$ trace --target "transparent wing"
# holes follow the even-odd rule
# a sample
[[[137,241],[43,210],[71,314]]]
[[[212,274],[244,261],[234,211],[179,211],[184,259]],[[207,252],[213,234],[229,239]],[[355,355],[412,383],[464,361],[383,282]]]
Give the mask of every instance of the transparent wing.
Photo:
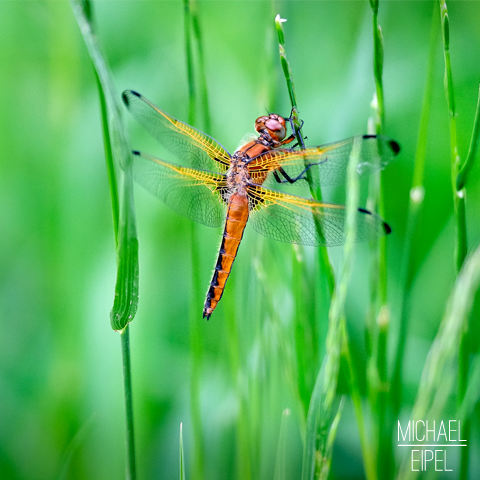
[[[225,173],[229,167],[230,161],[230,154],[221,145],[208,135],[174,118],[161,110],[140,94],[131,90],[123,91],[122,97],[125,104],[132,114],[148,132],[170,151],[177,156],[182,163],[190,167],[202,170],[218,171]]]
[[[226,192],[225,175],[200,171],[174,165],[151,156],[138,152],[134,152],[133,173],[134,179],[148,191],[155,195],[176,212],[197,222],[208,226],[215,227],[221,226],[225,220],[227,206],[224,199]]]
[[[249,165],[250,173],[254,182],[261,184],[266,177],[267,184],[277,183],[272,171],[282,168],[292,180],[300,176],[297,185],[307,185],[305,168],[308,168],[313,186],[325,186],[341,184],[345,184],[347,167],[354,142],[360,142],[360,152],[357,170],[360,175],[368,175],[377,170],[384,168],[400,151],[399,145],[393,140],[385,136],[365,135],[321,146],[308,148],[304,150],[289,150],[285,149],[273,150],[254,159]],[[278,171],[277,174],[281,180],[286,180]]]
[[[258,233],[282,242],[318,246],[335,246],[342,245],[345,241],[345,232],[346,211],[344,206],[314,201],[257,186],[249,186],[248,191],[251,212],[249,222]],[[358,209],[357,218],[357,230],[355,240],[357,242],[375,239],[389,233],[392,229],[379,217],[365,209]]]

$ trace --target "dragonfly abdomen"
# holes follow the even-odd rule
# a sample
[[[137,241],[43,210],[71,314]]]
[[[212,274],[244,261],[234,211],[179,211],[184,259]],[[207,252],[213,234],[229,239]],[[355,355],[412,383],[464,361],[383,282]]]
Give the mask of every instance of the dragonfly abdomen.
[[[235,193],[230,197],[225,226],[220,249],[212,280],[207,295],[203,312],[203,317],[209,318],[221,298],[240,244],[246,224],[248,219],[249,209],[248,199],[246,195]]]

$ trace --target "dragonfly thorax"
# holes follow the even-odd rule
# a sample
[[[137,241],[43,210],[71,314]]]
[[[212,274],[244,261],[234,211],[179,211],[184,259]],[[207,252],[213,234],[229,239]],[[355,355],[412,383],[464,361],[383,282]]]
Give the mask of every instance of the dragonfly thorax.
[[[248,170],[247,162],[250,158],[239,149],[232,157],[230,167],[226,174],[227,187],[230,194],[237,193],[244,195],[246,195],[246,186],[252,182],[252,180]]]

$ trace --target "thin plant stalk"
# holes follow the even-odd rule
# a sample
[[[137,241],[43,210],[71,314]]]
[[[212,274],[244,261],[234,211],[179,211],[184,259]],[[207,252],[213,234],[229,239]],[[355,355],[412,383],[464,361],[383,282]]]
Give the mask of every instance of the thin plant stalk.
[[[92,4],[87,0],[71,0],[71,5],[81,31],[93,64],[100,96],[101,115],[108,175],[110,185],[117,264],[117,274],[114,303],[110,316],[112,328],[120,332],[123,367],[126,423],[126,436],[127,454],[126,477],[130,480],[135,480],[136,474],[131,370],[129,332],[129,324],[134,318],[138,304],[138,241],[136,235],[136,224],[134,207],[131,151],[118,99],[107,64],[104,58],[94,30]]]
[[[304,381],[308,379],[312,380],[318,375],[316,371],[316,359],[314,358],[309,362],[311,375],[304,369],[305,363],[301,361],[305,354],[303,350],[305,346],[305,335],[301,332],[307,329],[313,332],[317,332],[316,317],[307,318],[303,315],[295,315],[295,336],[297,349],[297,366],[299,374],[297,386],[305,413],[307,413],[310,395],[310,391],[313,387],[312,381]],[[291,119],[298,146],[305,148],[304,138],[301,128],[302,124],[298,116],[298,107],[291,68],[287,58],[283,25],[287,21],[278,15],[274,18],[279,44],[279,54],[292,108]],[[333,269],[330,262],[326,248],[320,248],[316,258],[316,267],[317,275],[324,272],[327,280],[328,290],[328,300],[332,296],[335,283]],[[294,296],[296,306],[304,305],[304,296],[298,286],[305,281],[305,268],[297,268],[298,264],[293,270],[297,287]],[[306,171],[312,197],[317,200],[321,200],[321,188],[315,189],[311,186],[311,171]],[[294,247],[292,251],[294,264],[304,257],[303,247]],[[308,351],[314,356],[318,356],[317,342],[310,342]],[[317,231],[321,232],[323,227],[316,221]],[[320,283],[323,279],[315,278],[316,283]],[[308,334],[307,338],[312,337]]]
[[[446,2],[444,0],[440,0],[440,17],[442,29],[443,49],[445,65],[445,92],[447,100],[447,105],[449,117],[450,137],[451,175],[454,205],[454,213],[456,226],[455,249],[455,265],[458,273],[464,261],[467,251],[466,228],[465,219],[463,215],[465,210],[464,206],[465,198],[465,190],[457,190],[457,177],[459,173],[461,160],[459,155],[457,139],[456,113],[449,44],[449,20]]]
[[[358,182],[357,167],[360,154],[360,145],[357,141],[353,146],[349,162],[347,176],[347,198],[345,239],[344,252],[338,283],[333,296],[330,308],[326,353],[323,365],[320,371],[311,401],[307,423],[307,431],[302,472],[302,480],[317,478],[326,479],[329,473],[331,460],[333,442],[338,424],[341,407],[341,403],[338,399],[337,389],[338,379],[342,357],[347,361],[349,373],[354,371],[348,347],[348,340],[346,329],[345,307],[348,284],[351,274],[351,268],[353,256],[353,244],[356,232],[356,217],[358,213],[359,186]],[[376,479],[374,466],[364,431],[360,430],[361,441],[364,464],[367,478],[371,480]],[[357,401],[360,397],[358,387],[352,374],[349,379],[352,392],[352,398]],[[363,418],[359,401],[360,411],[359,427],[363,429]]]
[[[401,285],[404,293],[399,313],[400,323],[400,329],[395,358],[395,364],[392,378],[391,401],[393,408],[393,417],[397,417],[402,403],[402,384],[403,360],[406,342],[409,313],[410,292],[413,275],[413,267],[412,246],[419,222],[425,194],[424,185],[424,173],[426,153],[427,137],[433,88],[435,57],[438,33],[437,4],[433,3],[433,10],[426,84],[422,108],[412,183],[409,200],[407,227],[405,238],[401,274]]]
[[[197,51],[198,72],[200,97],[203,115],[203,127],[207,133],[211,131],[211,117],[209,107],[209,101],[205,67],[205,61],[203,45],[203,41],[197,0],[189,0],[193,33],[194,38]]]
[[[466,159],[457,176],[456,183],[459,200],[459,211],[458,215],[460,219],[459,228],[466,229],[465,202],[466,192],[465,185],[467,178],[475,157],[479,139],[480,95],[480,90],[479,93],[476,111],[469,151]],[[458,394],[457,406],[460,409],[465,402],[467,395],[469,383],[469,359],[470,355],[469,340],[470,335],[468,322],[467,324],[460,343],[459,362],[459,371]],[[469,451],[469,446],[462,448],[460,467],[460,479],[465,480],[468,478]],[[470,438],[471,424],[468,415],[463,422],[463,430],[466,438]]]
[[[375,422],[377,450],[377,478],[389,478],[390,462],[384,459],[391,458],[389,436],[386,423],[388,396],[387,350],[389,326],[389,310],[387,303],[386,238],[382,237],[377,241],[371,242],[371,297],[367,331],[368,348],[371,355],[369,370],[369,389],[372,406],[376,416]],[[382,31],[378,21],[379,0],[369,0],[372,9],[373,45],[373,69],[375,85],[374,99],[372,103],[373,111],[373,116],[369,133],[382,134],[384,129],[385,119],[383,80],[383,68],[384,52]],[[381,216],[384,216],[384,199],[380,171],[373,176],[370,182],[369,205],[373,210],[378,210]]]
[[[298,144],[305,149],[304,137],[301,129],[302,124],[298,116],[298,107],[296,99],[293,77],[290,66],[287,59],[284,34],[282,25],[286,20],[277,15],[275,19],[275,23],[279,42],[279,49],[280,59],[287,86],[292,107],[292,113],[294,129]],[[330,294],[333,294],[335,283],[334,273],[328,255],[326,248],[321,248],[320,262],[323,267],[322,270],[326,272]],[[316,201],[321,201],[321,192],[320,188],[314,190],[311,186],[311,182],[309,181],[311,195]],[[307,179],[310,179],[311,172],[307,170]],[[321,231],[321,227],[317,226],[318,230]]]
[[[184,454],[183,433],[183,425],[184,424],[180,423],[179,445],[179,479],[182,480],[186,480],[185,467]]]
[[[134,480],[136,477],[136,464],[135,457],[134,434],[133,407],[133,396],[131,372],[130,349],[129,329],[127,325],[121,333],[122,356],[124,369],[124,386],[125,398],[126,416],[127,442],[127,478]]]
[[[320,257],[322,269],[326,274],[330,291],[333,297],[330,307],[329,326],[327,337],[327,353],[324,364],[318,375],[316,386],[312,395],[307,422],[307,430],[304,448],[304,457],[302,475],[302,480],[310,478],[314,471],[322,478],[327,478],[330,466],[331,452],[330,448],[334,439],[341,409],[339,404],[333,404],[332,395],[336,390],[340,365],[340,353],[347,365],[348,377],[358,423],[367,478],[372,480],[376,478],[373,457],[370,450],[365,431],[359,386],[354,371],[352,358],[349,351],[348,340],[343,310],[346,297],[346,287],[349,276],[349,261],[351,247],[349,237],[355,230],[355,220],[351,213],[349,218],[347,206],[347,236],[345,245],[344,266],[340,288],[340,293],[335,291],[335,279],[326,248],[321,249],[322,253]],[[299,145],[304,145],[301,131],[297,128],[302,124],[294,117],[298,111],[291,69],[286,56],[282,23],[286,21],[278,15],[275,20],[279,41],[280,57],[292,105],[293,122]],[[314,461],[311,456],[312,449],[316,442],[310,442],[311,435],[317,435],[317,430],[319,426],[317,418],[321,411],[323,416],[322,425],[330,424],[328,429],[330,433],[318,451],[314,449],[321,458],[322,466],[318,464],[318,458]],[[353,179],[349,175],[348,186],[348,196],[350,208],[356,210],[351,204],[358,203],[358,178]],[[349,172],[356,176],[355,168],[358,162],[358,152],[352,151],[349,168]],[[317,200],[321,200],[321,193],[319,189],[315,191],[310,187],[312,196]],[[312,460],[316,466],[312,467]],[[320,379],[325,378],[325,383]],[[342,345],[341,349],[337,346]]]
[[[317,374],[318,354],[318,344],[317,335],[319,322],[316,315],[306,315],[306,300],[302,286],[307,283],[304,248],[300,246],[294,246],[292,251],[293,263],[293,276],[295,308],[295,317],[294,333],[297,361],[297,385],[305,415],[307,417],[311,394]],[[298,146],[302,149],[306,148],[302,131],[302,123],[299,118],[299,113],[291,67],[287,59],[283,23],[287,21],[278,15],[274,18],[279,44],[280,61],[284,75],[291,104],[291,122]],[[318,285],[323,280],[317,277],[326,270],[327,274],[329,291],[327,292],[328,298],[332,296],[334,283],[333,270],[329,260],[326,248],[321,248],[319,253],[315,255],[317,276],[313,281]],[[317,199],[321,198],[321,189],[314,190],[311,186],[311,172],[307,171],[307,177],[312,197]],[[317,231],[321,232],[321,225],[316,222]]]
[[[295,92],[291,69],[286,56],[284,34],[282,24],[287,21],[278,14],[275,18],[275,22],[279,43],[279,48],[280,60],[287,85],[290,100],[292,107],[291,117],[294,128],[294,132],[298,143],[302,149],[305,149],[304,137],[301,131],[301,123],[298,114],[298,109]]]
[[[200,257],[197,227],[192,221],[190,227],[191,238],[192,292],[190,308],[190,340],[192,360],[191,365],[191,390],[190,395],[194,445],[194,465],[193,474],[195,479],[199,480],[204,478],[204,454],[205,450],[203,434],[203,425],[201,411],[200,384],[202,368],[203,351],[199,318],[200,314],[201,297],[199,292],[200,278]],[[185,30],[185,49],[186,55],[189,105],[188,122],[192,125],[196,124],[197,100],[196,72],[203,68],[203,63],[196,70],[193,53],[192,40],[194,27],[193,23],[192,4],[191,0],[184,0]],[[197,17],[197,30],[195,38],[198,48],[201,52],[201,48],[198,44],[201,40],[198,18]],[[205,105],[203,111],[208,113]]]
[[[276,458],[274,475],[273,480],[287,480],[286,471],[286,461],[289,456],[286,449],[287,441],[287,423],[291,415],[291,411],[287,408],[282,412],[282,416],[280,429],[279,440],[277,450]]]
[[[445,66],[445,91],[450,123],[450,140],[451,174],[456,232],[455,238],[454,259],[457,272],[461,269],[467,254],[466,207],[466,191],[465,186],[468,174],[474,161],[477,148],[480,128],[479,127],[480,93],[477,107],[469,151],[466,160],[462,167],[457,142],[456,111],[449,45],[450,36],[449,27],[449,19],[447,7],[445,0],[440,0],[440,19],[442,30],[443,47]],[[459,346],[459,373],[457,405],[461,406],[466,393],[468,382],[469,360],[468,323]],[[468,478],[469,446],[461,449],[460,474],[459,478],[463,480]],[[464,431],[467,438],[470,432],[470,422],[467,418],[464,424]]]

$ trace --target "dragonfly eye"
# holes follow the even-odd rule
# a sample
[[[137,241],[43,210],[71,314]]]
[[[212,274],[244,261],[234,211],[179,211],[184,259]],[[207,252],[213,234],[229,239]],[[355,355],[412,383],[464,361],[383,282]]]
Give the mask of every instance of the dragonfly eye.
[[[285,120],[277,114],[271,114],[268,116],[263,116],[256,119],[255,128],[257,132],[261,133],[267,130],[268,134],[276,141],[280,141],[284,139],[286,135],[286,131]]]

